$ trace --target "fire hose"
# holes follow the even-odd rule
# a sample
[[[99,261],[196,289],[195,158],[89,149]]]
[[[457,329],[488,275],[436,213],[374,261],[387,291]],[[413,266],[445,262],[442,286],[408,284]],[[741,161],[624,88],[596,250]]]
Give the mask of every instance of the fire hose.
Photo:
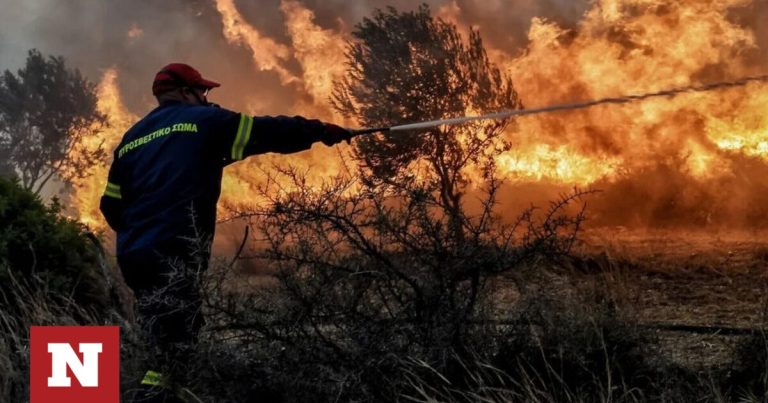
[[[704,92],[744,86],[752,82],[768,83],[768,75],[760,75],[741,78],[736,80],[712,83],[701,85],[674,88],[650,93],[604,98],[573,103],[559,104],[530,109],[508,110],[480,115],[468,116],[434,120],[384,127],[374,127],[350,130],[355,135],[404,131],[423,129],[446,125],[453,125],[482,120],[496,120],[522,116],[562,111],[584,109],[603,104],[623,104],[641,101],[651,98],[664,97],[671,97],[684,93]]]

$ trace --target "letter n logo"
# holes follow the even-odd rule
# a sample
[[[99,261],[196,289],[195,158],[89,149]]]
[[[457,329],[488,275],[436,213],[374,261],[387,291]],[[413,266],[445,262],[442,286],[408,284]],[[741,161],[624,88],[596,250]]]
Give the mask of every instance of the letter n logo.
[[[119,403],[119,326],[32,326],[30,334],[30,403],[55,403],[80,402]]]

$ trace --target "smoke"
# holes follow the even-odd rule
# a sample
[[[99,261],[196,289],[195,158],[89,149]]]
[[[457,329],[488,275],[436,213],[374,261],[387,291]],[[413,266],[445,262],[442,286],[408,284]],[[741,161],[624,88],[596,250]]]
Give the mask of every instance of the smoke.
[[[685,160],[670,161],[636,170],[630,175],[613,180],[596,182],[593,187],[605,190],[592,200],[591,207],[593,222],[598,225],[664,228],[686,227],[691,228],[764,228],[768,221],[768,166],[763,160],[741,155],[726,155],[731,168],[730,174],[709,178],[696,178],[687,173]]]
[[[527,35],[534,17],[552,21],[567,29],[575,28],[580,19],[590,6],[590,0],[528,0],[508,1],[498,0],[494,1],[476,0],[453,0],[454,5],[461,11],[461,19],[467,25],[477,27],[481,32],[487,44],[496,49],[502,49],[511,54],[515,54],[516,50],[524,48],[527,43]]]
[[[227,43],[222,31],[222,19],[214,0],[157,0],[151,1],[113,0],[106,2],[78,0],[0,0],[0,69],[16,69],[22,66],[28,49],[37,48],[46,54],[61,55],[96,82],[105,70],[114,66],[120,73],[120,85],[126,104],[137,113],[144,113],[154,103],[149,90],[153,74],[165,64],[176,61],[187,62],[197,67],[206,74],[223,82],[225,86],[215,92],[216,99],[228,106],[253,109],[263,113],[290,113],[290,108],[305,95],[303,88],[286,87],[279,74],[301,74],[301,63],[290,56],[281,67],[288,70],[282,73],[271,70],[259,71],[253,68],[253,57],[279,57],[273,48],[259,48],[259,56],[248,55],[252,52],[240,43]],[[426,2],[435,10],[453,4],[461,9],[463,23],[481,28],[490,45],[514,54],[516,50],[509,47],[521,46],[532,17],[539,16],[572,25],[584,11],[588,1],[547,0],[542,2],[530,0],[499,1],[459,0],[431,0]],[[339,34],[348,33],[356,24],[375,10],[391,6],[403,10],[413,9],[417,5],[407,0],[364,0],[352,2],[340,0],[308,0],[295,3],[313,13],[315,25]],[[227,0],[237,8],[247,25],[258,31],[264,39],[292,50],[291,34],[285,23],[286,17],[281,0],[267,0],[255,2]]]
[[[768,0],[756,0],[749,5],[733,11],[732,16],[733,21],[740,25],[750,27],[755,34],[757,47],[744,56],[755,68],[764,70],[768,68],[768,52],[764,51],[768,48],[768,25],[764,22],[768,20]]]
[[[16,66],[0,66],[4,69],[21,66],[29,48],[36,48],[47,54],[65,56],[69,65],[79,68],[93,81],[98,81],[105,70],[114,66],[121,72],[120,87],[129,106],[138,112],[144,112],[151,103],[151,80],[155,72],[166,63],[177,60],[195,62],[202,69],[222,70],[214,61],[233,57],[232,52],[221,45],[220,30],[216,29],[217,14],[207,2],[174,0],[142,2],[140,6],[135,2],[123,0],[100,2],[69,0],[34,0],[22,2],[3,0],[14,3],[2,5],[3,12],[0,17],[0,60],[15,60]],[[25,18],[17,18],[13,14],[22,14]],[[135,30],[141,30],[142,34],[138,37]]]

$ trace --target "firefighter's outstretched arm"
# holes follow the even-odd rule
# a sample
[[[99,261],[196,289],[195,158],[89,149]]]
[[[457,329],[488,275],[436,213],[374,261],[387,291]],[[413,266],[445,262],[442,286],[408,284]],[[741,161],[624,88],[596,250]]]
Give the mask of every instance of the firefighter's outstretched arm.
[[[239,119],[238,126],[229,154],[230,159],[236,161],[248,156],[270,152],[285,153],[291,153],[309,149],[316,142],[322,142],[329,146],[333,145],[342,141],[348,141],[353,135],[351,131],[336,125],[298,116],[291,117],[283,116],[273,117],[269,116],[253,117],[242,114]]]

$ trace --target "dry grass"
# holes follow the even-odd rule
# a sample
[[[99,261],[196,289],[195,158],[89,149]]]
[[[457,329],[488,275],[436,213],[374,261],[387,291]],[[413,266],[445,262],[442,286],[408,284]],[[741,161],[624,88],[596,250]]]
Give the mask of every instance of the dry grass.
[[[573,259],[547,267],[531,268],[531,275],[516,280],[531,280],[527,288],[505,303],[503,331],[490,343],[476,345],[471,354],[444,351],[446,359],[437,367],[434,362],[412,355],[400,355],[377,367],[387,378],[386,388],[398,388],[397,400],[431,402],[638,402],[655,401],[764,402],[768,344],[762,332],[750,337],[703,336],[658,332],[639,326],[649,318],[688,318],[693,324],[697,317],[709,324],[710,316],[692,313],[684,317],[676,304],[697,303],[707,298],[707,292],[675,297],[682,287],[716,290],[722,280],[737,288],[753,283],[744,273],[725,277],[715,271],[691,274],[687,269],[660,274],[606,255],[593,255],[587,259]],[[264,312],[251,311],[251,317],[233,317],[231,321],[210,321],[203,340],[194,353],[196,365],[191,387],[206,402],[249,402],[267,395],[272,401],[376,400],[364,375],[342,366],[333,371],[316,363],[304,362],[289,347],[250,329],[246,338],[239,331]],[[0,311],[0,401],[26,401],[28,394],[28,327],[33,324],[86,324],[123,323],[123,391],[126,399],[146,365],[139,333],[117,316],[97,315],[78,306],[71,300],[47,294],[44,284],[29,284],[16,279],[12,291],[3,295],[4,303],[17,305],[18,315]],[[268,292],[250,293],[230,286],[239,274],[214,268],[212,281],[230,281],[230,285],[213,291],[208,310],[231,308],[234,303],[247,310],[265,303],[279,304]],[[731,312],[741,323],[760,327],[763,308],[760,304],[740,304],[736,307],[718,306],[721,312]],[[705,343],[718,344],[724,339],[733,341],[731,346],[722,350],[715,361],[693,359],[707,355]],[[313,347],[318,338],[309,338],[300,351]],[[642,295],[650,290],[655,299]]]

